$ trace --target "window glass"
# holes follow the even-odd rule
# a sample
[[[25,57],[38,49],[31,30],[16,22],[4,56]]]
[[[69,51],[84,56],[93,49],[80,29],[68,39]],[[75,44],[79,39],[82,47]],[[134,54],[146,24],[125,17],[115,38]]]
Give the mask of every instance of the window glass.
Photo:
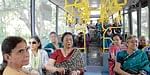
[[[146,8],[142,8],[141,11],[141,35],[145,36],[148,40],[149,31],[148,26],[148,7],[144,7]]]
[[[47,43],[49,42],[49,33],[53,31],[56,32],[56,5],[55,5],[48,0],[34,0],[36,1],[35,5],[36,3],[35,8],[36,8],[35,11],[35,29],[36,33],[40,38],[43,46]]]
[[[60,8],[57,10],[59,11],[58,14],[58,34],[60,35],[64,33],[65,31],[66,24],[65,11]]]
[[[138,36],[137,35],[137,11],[133,11],[135,12],[132,12],[132,22],[133,30],[132,28],[133,34],[134,35]]]
[[[6,38],[8,36],[20,36],[24,38],[28,41],[28,38],[29,40],[31,34],[30,29],[31,29],[30,22],[30,0],[0,0],[0,48],[1,46],[1,44],[5,37]],[[2,61],[1,48],[0,49],[0,64]]]
[[[128,33],[129,33],[129,25],[128,18],[128,14],[125,14],[125,32]]]

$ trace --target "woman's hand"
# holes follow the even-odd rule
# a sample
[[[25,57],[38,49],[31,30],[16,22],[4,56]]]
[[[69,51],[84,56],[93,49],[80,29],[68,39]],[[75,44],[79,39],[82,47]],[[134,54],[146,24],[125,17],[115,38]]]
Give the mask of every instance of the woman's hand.
[[[77,71],[73,71],[72,70],[71,75],[80,75],[80,71],[78,70]]]
[[[111,53],[111,58],[115,60],[116,58],[115,54],[113,53]]]
[[[30,74],[31,75],[40,75],[40,73],[36,70],[32,70]]]
[[[133,75],[131,74],[130,74],[124,71],[120,68],[121,66],[122,65],[118,62],[115,62],[115,64],[114,71],[118,73],[120,75]]]
[[[65,69],[61,67],[62,68],[57,68],[56,71],[58,71],[60,73],[64,73],[65,71]]]

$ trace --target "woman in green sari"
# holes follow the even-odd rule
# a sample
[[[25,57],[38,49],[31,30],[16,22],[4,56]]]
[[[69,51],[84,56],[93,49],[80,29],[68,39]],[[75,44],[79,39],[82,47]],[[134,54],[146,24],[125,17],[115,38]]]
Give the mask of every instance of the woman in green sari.
[[[129,36],[127,39],[127,43],[128,47],[127,50],[124,50],[117,53],[117,61],[116,61],[114,70],[117,74],[122,75],[128,75],[135,74],[150,75],[148,74],[150,71],[150,66],[149,68],[150,63],[146,54],[144,51],[137,49],[137,44],[138,42],[136,36]]]

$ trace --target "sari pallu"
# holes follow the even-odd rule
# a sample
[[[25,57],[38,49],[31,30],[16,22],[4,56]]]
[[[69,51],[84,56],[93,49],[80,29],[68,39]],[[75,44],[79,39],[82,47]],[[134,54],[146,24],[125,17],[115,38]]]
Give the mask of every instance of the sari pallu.
[[[117,54],[117,62],[121,63],[121,69],[131,74],[138,74],[142,71],[144,71],[148,73],[150,71],[149,62],[145,52],[144,52],[140,50],[136,50],[133,54],[129,55],[128,55],[127,51],[122,51]]]
[[[74,49],[72,54],[69,59],[64,61],[60,63],[56,63],[54,66],[58,68],[60,67],[64,67],[65,69],[65,75],[70,75],[70,72],[73,71],[80,70],[80,75],[83,75],[84,71],[83,73],[84,69],[83,71],[83,62],[81,56],[80,51],[76,49]],[[54,74],[56,75],[61,75],[63,74],[59,74],[58,72],[56,73]]]

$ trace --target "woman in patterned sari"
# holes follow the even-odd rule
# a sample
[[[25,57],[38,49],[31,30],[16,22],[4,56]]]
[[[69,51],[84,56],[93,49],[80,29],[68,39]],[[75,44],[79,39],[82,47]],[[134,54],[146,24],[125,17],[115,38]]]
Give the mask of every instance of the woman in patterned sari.
[[[135,75],[139,74],[142,75],[140,74],[145,75],[150,75],[148,74],[150,71],[150,66],[149,68],[150,61],[149,63],[148,58],[145,52],[141,50],[138,50],[137,47],[137,40],[136,36],[129,36],[127,39],[127,43],[128,49],[126,50],[121,51],[117,53],[117,61],[116,61],[114,70],[117,74],[122,75],[126,75],[137,74]]]
[[[48,63],[45,66],[47,70],[51,73],[55,73],[56,75],[83,75],[83,62],[81,56],[80,51],[74,48],[73,47],[73,37],[72,33],[68,32],[65,32],[62,37],[62,41],[64,45],[64,48],[63,49],[59,49],[55,50],[54,54],[53,52],[50,58]],[[56,74],[57,72],[58,74]]]

